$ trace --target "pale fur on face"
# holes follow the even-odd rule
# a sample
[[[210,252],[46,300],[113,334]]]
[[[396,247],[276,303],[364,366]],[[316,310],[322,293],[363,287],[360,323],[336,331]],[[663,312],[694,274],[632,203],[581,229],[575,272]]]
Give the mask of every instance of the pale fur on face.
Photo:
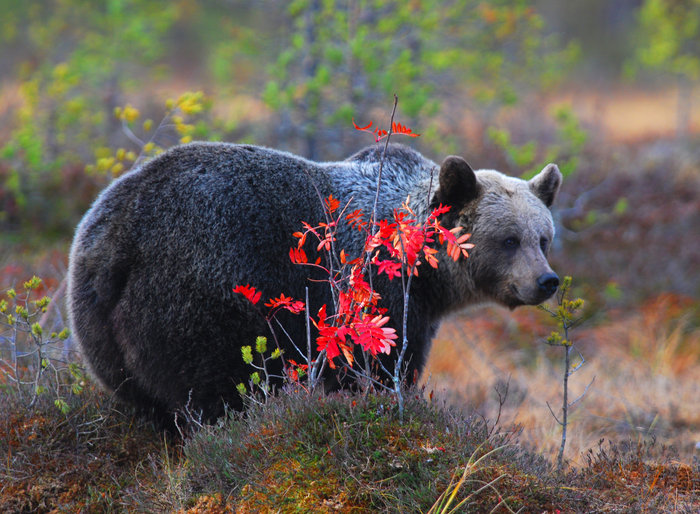
[[[480,170],[475,172],[477,196],[461,207],[456,223],[472,234],[470,241],[476,246],[470,251],[470,257],[452,270],[456,280],[465,281],[465,289],[472,293],[467,303],[493,301],[512,309],[518,306],[539,304],[551,297],[556,289],[540,287],[541,277],[550,277],[557,283],[557,278],[547,261],[550,246],[554,236],[554,223],[548,208],[555,198],[561,183],[561,175],[556,165],[550,165],[530,181],[510,177],[493,170]]]

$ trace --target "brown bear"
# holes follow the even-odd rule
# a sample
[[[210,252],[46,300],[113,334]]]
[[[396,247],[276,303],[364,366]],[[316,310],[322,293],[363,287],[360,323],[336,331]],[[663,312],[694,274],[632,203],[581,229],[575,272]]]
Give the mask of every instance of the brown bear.
[[[73,335],[93,376],[121,399],[166,417],[187,404],[211,421],[229,408],[242,409],[244,404],[235,385],[247,381],[252,369],[242,360],[241,347],[253,344],[257,336],[270,334],[263,318],[242,295],[233,292],[234,286],[250,284],[262,292],[263,299],[283,294],[301,299],[309,287],[310,313],[316,313],[323,304],[331,305],[330,288],[320,273],[292,263],[288,255],[303,220],[313,224],[325,219],[319,196],[332,195],[342,203],[371,213],[383,147],[370,146],[342,162],[318,163],[281,151],[255,146],[218,143],[194,143],[172,148],[119,178],[100,195],[77,229],[70,256],[68,306]],[[391,144],[385,153],[377,219],[388,219],[408,196],[419,219],[441,204],[452,207],[440,220],[447,228],[462,226],[475,246],[468,258],[454,262],[440,246],[438,269],[424,265],[412,284],[408,316],[408,377],[416,376],[424,367],[433,337],[445,315],[468,306],[492,301],[510,308],[538,304],[553,296],[559,281],[546,260],[555,230],[549,208],[563,179],[556,165],[550,165],[528,182],[488,170],[474,172],[462,157],[447,157],[441,167],[406,146]],[[373,283],[401,340],[403,297],[400,281],[374,274]],[[355,257],[362,255],[364,235],[341,224],[336,247]],[[307,339],[304,317],[285,312],[278,319],[291,339],[303,348]],[[287,357],[301,361],[294,346],[285,335],[279,338]],[[393,353],[385,360],[388,367],[396,359]]]

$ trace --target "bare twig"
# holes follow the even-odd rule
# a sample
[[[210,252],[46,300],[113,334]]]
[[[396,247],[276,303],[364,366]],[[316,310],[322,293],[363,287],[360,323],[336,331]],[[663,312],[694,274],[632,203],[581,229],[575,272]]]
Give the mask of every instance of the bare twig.
[[[549,402],[546,402],[547,405],[550,411],[550,412],[557,422],[558,423],[562,426],[564,426],[565,425],[561,422],[553,411],[550,405],[549,406]]]
[[[590,383],[587,385],[584,391],[577,399],[567,405],[570,407],[576,403],[583,398],[586,394],[589,388],[593,383],[596,377],[597,376],[594,376]]]
[[[144,142],[134,134],[128,126],[127,122],[124,120],[122,123],[122,129],[127,138],[131,140],[134,144],[138,145],[142,150],[146,143]]]
[[[383,168],[383,164],[391,136],[393,133],[393,123],[398,101],[398,96],[394,93],[394,103],[390,121],[390,128],[388,132],[383,152],[380,158],[380,163],[377,181],[377,185],[371,218],[371,223],[373,227],[373,235],[375,235],[377,230],[376,219],[379,196]]]

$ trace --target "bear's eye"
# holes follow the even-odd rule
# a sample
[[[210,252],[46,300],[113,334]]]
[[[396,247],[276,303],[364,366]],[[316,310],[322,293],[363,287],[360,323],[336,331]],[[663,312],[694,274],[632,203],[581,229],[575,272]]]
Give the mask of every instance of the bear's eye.
[[[508,237],[504,242],[505,246],[510,247],[515,247],[518,243],[519,241],[514,237]]]
[[[546,252],[548,244],[548,242],[546,238],[541,238],[540,241],[540,246],[543,253]]]

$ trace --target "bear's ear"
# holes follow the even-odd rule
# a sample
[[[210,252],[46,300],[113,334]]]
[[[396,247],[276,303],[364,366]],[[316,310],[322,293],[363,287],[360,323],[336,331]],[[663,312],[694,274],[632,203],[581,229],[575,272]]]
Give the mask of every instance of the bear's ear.
[[[531,192],[538,198],[548,207],[552,205],[560,188],[563,177],[556,164],[548,164],[542,171],[528,182]]]
[[[456,156],[448,156],[444,161],[441,167],[439,175],[439,186],[434,198],[434,203],[440,203],[460,209],[465,205],[478,197],[478,189],[477,180],[474,172],[468,163],[462,157]]]

